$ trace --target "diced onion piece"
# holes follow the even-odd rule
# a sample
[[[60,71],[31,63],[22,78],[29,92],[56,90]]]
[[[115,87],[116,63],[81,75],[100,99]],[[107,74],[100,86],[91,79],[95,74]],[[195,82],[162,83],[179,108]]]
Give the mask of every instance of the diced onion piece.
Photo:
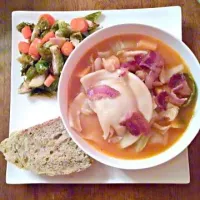
[[[116,53],[116,54],[119,58],[121,63],[129,62],[134,61],[135,61],[135,57],[138,56],[142,56],[147,54],[148,52],[149,51],[131,50],[121,50]]]
[[[18,90],[19,95],[20,94],[23,94],[31,92],[31,88],[29,86],[29,81],[25,80],[20,86]]]
[[[155,111],[157,110],[153,110],[153,114],[151,119],[150,124],[151,125],[157,120],[159,119],[159,116],[157,112]]]
[[[61,48],[64,43],[65,43],[66,39],[67,38],[61,37],[53,37],[55,38],[50,38],[49,41],[50,42],[52,43],[50,44],[57,45]],[[45,42],[45,44],[46,44],[46,43]]]
[[[109,58],[107,57],[111,56],[112,52],[111,54],[111,51],[106,51],[102,52],[97,52],[97,55],[101,58]]]
[[[150,139],[149,142],[149,144],[159,144],[164,146],[167,145],[168,141],[168,133],[164,134],[165,135],[158,134],[160,133],[153,133],[153,134]]]
[[[29,86],[30,88],[34,88],[39,87],[43,85],[46,78],[46,76],[44,73],[43,75],[39,75],[35,77],[30,81]]]
[[[108,138],[112,138],[115,133],[115,131],[113,127],[110,127],[109,136]]]
[[[137,48],[143,49],[146,50],[151,50],[155,51],[157,48],[157,43],[145,40],[140,40],[137,44]]]
[[[179,112],[179,107],[174,105],[170,103],[168,103],[167,110],[160,112],[159,114],[161,118],[166,118],[170,121],[173,121],[177,116]]]
[[[126,148],[138,141],[138,140],[141,136],[142,135],[136,136],[135,136],[131,134],[128,132],[124,135],[124,136],[120,142],[120,147],[122,148]]]
[[[94,71],[98,71],[98,70],[102,69],[102,59],[99,57],[97,57],[94,62]]]
[[[80,121],[80,117],[81,109],[87,97],[86,96],[84,93],[79,93],[81,94],[78,94],[70,105],[69,108],[69,123],[70,127],[74,129],[79,132],[83,131],[82,130],[81,124]]]
[[[168,143],[169,137],[169,133],[167,132],[163,135],[164,139],[164,145],[166,146]]]
[[[162,135],[158,133],[154,133],[151,137],[149,141],[149,144],[159,144],[163,145],[164,141],[163,139],[163,135]]]
[[[181,64],[177,66],[169,69],[165,69],[164,66],[160,74],[159,78],[162,83],[167,83],[169,80],[174,74],[182,72],[184,68],[183,64]]]
[[[157,105],[155,101],[155,97],[152,97],[153,106],[153,110],[155,110],[157,107]]]
[[[171,128],[177,129],[182,128],[184,128],[185,127],[183,123],[180,122],[180,120],[176,119],[172,121],[171,124]]]
[[[146,78],[147,74],[148,73],[143,70],[137,70],[135,73],[136,77],[137,75],[143,82]]]
[[[119,142],[122,138],[121,136],[115,136],[113,137],[112,137],[108,139],[108,143],[114,143],[114,144]]]
[[[145,55],[149,52],[145,51],[141,51],[137,50],[135,51],[125,51],[123,52],[123,56],[128,57],[133,57],[137,55]]]
[[[143,134],[137,142],[136,145],[136,150],[135,148],[136,152],[141,152],[146,146],[150,138],[150,134],[149,136],[145,136]]]
[[[88,98],[87,100],[86,98],[81,108],[81,113],[85,115],[89,115],[94,114],[94,112],[91,108],[89,104]]]
[[[91,72],[91,66],[89,66],[85,68],[78,74],[78,77],[82,78],[84,76]]]
[[[117,41],[116,43],[111,45],[112,51],[116,53],[117,52],[120,50],[125,48],[125,47],[122,41]]]
[[[157,123],[153,123],[153,125],[152,126],[157,129],[161,131],[160,132],[161,134],[165,134],[171,127],[171,125],[163,126],[162,126]]]
[[[117,57],[113,55],[108,58],[106,59],[102,58],[104,59],[102,59],[104,68],[108,71],[111,72],[112,72],[119,68],[120,66],[120,62],[118,58],[119,57]]]
[[[90,20],[86,20],[87,23],[90,28],[92,28],[94,25],[95,24],[91,21]]]
[[[122,46],[121,44],[122,49],[135,49],[136,45],[136,41],[134,40],[124,40]]]

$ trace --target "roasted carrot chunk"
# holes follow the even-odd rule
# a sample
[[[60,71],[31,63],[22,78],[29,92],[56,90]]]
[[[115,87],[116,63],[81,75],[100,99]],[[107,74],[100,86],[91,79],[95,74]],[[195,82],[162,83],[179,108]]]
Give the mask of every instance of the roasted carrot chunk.
[[[63,53],[65,56],[69,56],[73,50],[74,48],[73,44],[71,42],[67,41],[66,41],[61,48],[62,55]]]
[[[74,18],[73,20],[72,18],[70,25],[72,30],[75,31],[86,32],[88,29],[88,24],[86,20],[82,18]]]
[[[27,54],[29,52],[30,44],[26,42],[21,41],[20,43],[19,41],[18,48],[21,53]]]

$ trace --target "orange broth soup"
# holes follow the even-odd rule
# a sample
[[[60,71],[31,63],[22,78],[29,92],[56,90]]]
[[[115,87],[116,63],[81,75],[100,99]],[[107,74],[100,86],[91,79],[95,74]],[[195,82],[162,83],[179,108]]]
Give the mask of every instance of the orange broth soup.
[[[88,115],[81,114],[80,119],[81,121],[82,131],[80,134],[82,137],[90,135],[93,141],[87,140],[88,144],[91,145],[98,150],[110,156],[125,159],[141,159],[153,156],[160,153],[164,151],[173,145],[184,133],[187,128],[190,121],[193,115],[194,110],[196,102],[196,94],[190,103],[187,107],[181,107],[178,115],[176,118],[174,123],[181,124],[180,128],[170,128],[168,131],[168,141],[166,145],[156,144],[147,143],[147,146],[140,152],[136,152],[134,144],[124,149],[120,148],[119,143],[108,143],[108,141],[103,139],[103,132],[100,125],[96,114]],[[143,40],[155,43],[157,44],[157,50],[164,59],[164,64],[165,68],[170,68],[181,64],[185,66],[183,72],[191,75],[188,68],[178,53],[168,46],[159,40],[148,36],[132,34],[133,35],[125,35],[115,36],[111,38],[105,40],[93,47],[81,58],[72,74],[69,85],[69,105],[73,100],[81,91],[82,91],[79,74],[87,67],[90,65],[91,56],[97,58],[97,52],[109,51],[113,45],[118,41],[124,42],[132,44],[131,50],[146,50],[137,47],[138,41]]]

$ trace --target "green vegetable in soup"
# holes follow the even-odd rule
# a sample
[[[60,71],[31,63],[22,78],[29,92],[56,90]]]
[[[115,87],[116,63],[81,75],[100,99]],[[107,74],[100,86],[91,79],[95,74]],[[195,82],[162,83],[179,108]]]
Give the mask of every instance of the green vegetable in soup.
[[[47,72],[49,68],[49,63],[47,61],[43,60],[39,60],[36,64],[35,66],[37,73],[41,75]]]
[[[184,73],[184,74],[189,85],[192,91],[191,95],[190,96],[185,104],[183,104],[183,107],[188,107],[186,106],[190,105],[191,101],[192,103],[195,98],[196,98],[197,94],[197,87],[195,82],[193,78],[190,74],[186,73]]]
[[[57,45],[54,45],[50,47],[50,50],[52,54],[52,62],[53,74],[55,75],[59,75],[62,69],[64,64],[64,60],[59,48]]]
[[[69,38],[71,33],[71,28],[70,30],[69,23],[68,25],[65,21],[61,20],[59,20],[55,23],[58,25],[55,25],[53,29],[56,30],[55,33],[56,36],[58,37],[62,37]],[[57,26],[58,28],[56,31]]]
[[[45,46],[44,46],[42,47],[41,47],[38,49],[39,53],[40,54],[42,59],[48,61],[46,62],[51,62],[52,60],[52,54],[50,50],[50,48],[45,48]]]
[[[33,30],[35,25],[33,23],[21,22],[21,23],[16,26],[18,27],[16,27],[19,32],[23,31],[22,30],[25,26],[29,26],[33,32]]]
[[[142,135],[138,141],[137,140],[136,147],[136,152],[141,152],[146,146],[150,138],[150,136],[148,136]]]
[[[100,12],[102,11],[97,11],[99,12],[95,12],[86,16],[85,15],[85,19],[89,20],[93,22],[96,22],[98,20],[102,13]]]
[[[37,72],[34,66],[30,66],[32,67],[29,67],[26,73],[27,80],[31,80],[33,78],[37,75]]]

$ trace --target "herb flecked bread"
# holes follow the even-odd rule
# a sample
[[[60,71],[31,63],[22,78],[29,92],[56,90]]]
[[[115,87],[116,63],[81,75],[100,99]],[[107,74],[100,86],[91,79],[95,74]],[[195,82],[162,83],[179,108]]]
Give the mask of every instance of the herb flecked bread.
[[[34,126],[30,128],[12,133],[10,137],[1,142],[0,146],[0,150],[4,155],[6,160],[12,163],[21,168],[27,169],[32,171],[38,174],[43,174],[51,176],[58,175],[65,175],[84,170],[91,166],[92,159],[84,153],[72,140],[65,129],[63,124],[60,118],[56,118],[39,125]]]

